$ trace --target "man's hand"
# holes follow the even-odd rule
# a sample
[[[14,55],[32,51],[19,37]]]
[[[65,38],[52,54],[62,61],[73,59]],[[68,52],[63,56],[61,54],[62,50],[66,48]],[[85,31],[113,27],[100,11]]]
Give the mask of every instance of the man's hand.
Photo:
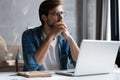
[[[58,36],[60,34],[66,31],[67,29],[67,28],[63,22],[56,22],[53,27],[52,29],[53,29],[51,32],[52,37],[54,38]]]
[[[64,31],[60,34],[64,35],[62,36],[67,39],[70,35],[68,31],[67,30],[67,26],[63,21],[63,26],[66,28],[65,31]]]

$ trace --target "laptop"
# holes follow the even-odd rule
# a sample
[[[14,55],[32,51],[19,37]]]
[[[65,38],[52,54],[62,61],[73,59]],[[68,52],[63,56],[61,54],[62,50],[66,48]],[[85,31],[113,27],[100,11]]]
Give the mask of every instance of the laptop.
[[[82,40],[81,47],[80,45],[80,50],[76,64],[76,65],[75,69],[71,71],[72,70],[68,71],[57,71],[54,73],[58,74],[70,76],[85,76],[94,75],[105,74],[110,73],[112,72],[114,68],[115,62],[117,55],[120,44],[120,41],[113,41],[97,40]]]

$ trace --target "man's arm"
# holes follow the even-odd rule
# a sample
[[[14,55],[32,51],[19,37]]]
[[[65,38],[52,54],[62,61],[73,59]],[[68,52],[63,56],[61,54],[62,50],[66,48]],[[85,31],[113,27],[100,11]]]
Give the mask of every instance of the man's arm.
[[[61,32],[61,33],[64,37],[65,38],[66,38],[70,45],[70,49],[72,57],[74,61],[77,61],[77,59],[79,51],[79,47],[78,46],[71,36],[67,30],[67,26],[63,21],[56,24],[60,24],[58,25],[63,26],[65,28],[64,31]]]
[[[46,39],[45,39],[38,49],[37,49],[35,53],[35,57],[39,65],[40,63],[40,65],[43,64],[44,60],[45,61],[47,54],[47,52],[49,48],[50,44],[53,40],[54,39],[62,32],[65,31],[65,27],[60,25],[58,27],[57,23],[53,28],[51,32],[48,34],[47,35]],[[46,32],[48,32],[47,30]],[[45,30],[46,30],[46,29],[45,28]]]
[[[39,65],[40,63],[40,65],[45,61],[47,54],[47,52],[49,48],[50,44],[51,43],[53,39],[51,35],[49,36],[46,37],[46,38],[40,46],[35,53],[35,57]]]
[[[77,61],[77,59],[79,51],[79,47],[78,46],[71,36],[68,32],[69,31],[66,31],[61,34],[66,38],[70,45],[70,49],[72,57],[74,61]]]
[[[23,51],[24,65],[24,71],[34,71],[35,69],[35,71],[40,69],[42,67],[38,65],[34,56],[34,54],[36,50],[36,48],[34,44],[34,40],[33,35],[34,35],[31,30],[29,30],[25,31],[22,35],[22,47]]]

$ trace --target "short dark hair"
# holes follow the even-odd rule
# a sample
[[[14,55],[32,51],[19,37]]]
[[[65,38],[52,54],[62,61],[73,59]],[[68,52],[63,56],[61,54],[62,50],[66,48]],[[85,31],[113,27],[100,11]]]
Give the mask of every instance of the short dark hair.
[[[39,17],[42,24],[44,24],[44,22],[41,17],[43,15],[48,16],[49,9],[50,10],[51,10],[60,5],[62,5],[61,1],[59,0],[46,0],[42,2],[39,8]]]

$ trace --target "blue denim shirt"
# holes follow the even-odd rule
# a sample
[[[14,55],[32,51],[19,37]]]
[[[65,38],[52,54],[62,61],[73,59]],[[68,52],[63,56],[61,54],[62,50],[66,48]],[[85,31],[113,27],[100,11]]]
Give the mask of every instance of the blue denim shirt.
[[[36,60],[35,57],[35,52],[40,46],[43,41],[44,38],[42,30],[43,28],[41,25],[40,27],[32,28],[34,29],[29,29],[25,31],[24,32],[22,36],[22,46],[23,50],[24,66],[24,71],[34,71],[41,70],[45,69],[43,67],[43,65],[39,65]],[[70,60],[74,67],[75,67],[75,63],[76,64],[72,59],[72,57],[70,51],[70,47],[68,41],[61,35],[59,35],[58,38],[58,49],[60,65],[60,69],[63,70],[68,69],[68,59],[70,59]]]

